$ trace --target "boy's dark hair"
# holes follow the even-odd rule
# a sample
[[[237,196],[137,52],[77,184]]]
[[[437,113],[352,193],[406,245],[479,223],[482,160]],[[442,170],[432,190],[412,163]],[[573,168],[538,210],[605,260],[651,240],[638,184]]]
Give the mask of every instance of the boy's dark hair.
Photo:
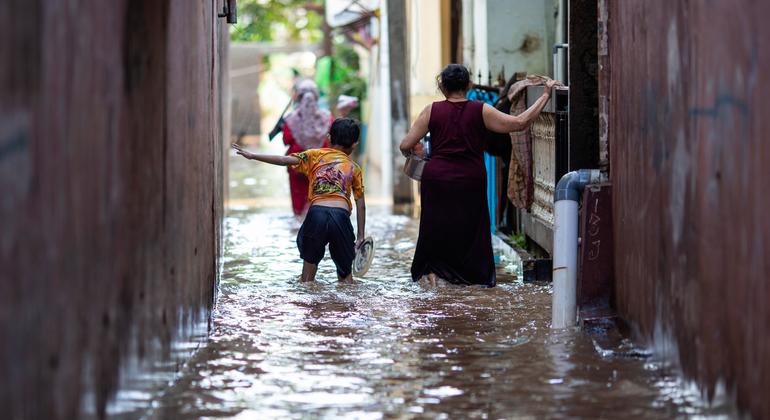
[[[339,145],[345,147],[351,147],[359,141],[360,131],[359,123],[355,119],[349,118],[337,118],[332,124],[330,130],[330,140],[332,145]]]

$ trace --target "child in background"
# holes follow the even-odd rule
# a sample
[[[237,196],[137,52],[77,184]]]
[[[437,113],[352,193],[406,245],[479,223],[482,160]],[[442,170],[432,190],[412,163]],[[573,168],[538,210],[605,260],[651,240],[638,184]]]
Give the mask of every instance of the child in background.
[[[363,179],[361,168],[348,157],[357,145],[360,134],[360,127],[355,120],[348,118],[341,118],[334,121],[330,129],[331,147],[308,150],[286,156],[254,154],[245,150],[237,144],[232,145],[238,154],[246,158],[276,165],[291,166],[294,170],[307,176],[310,182],[308,192],[310,207],[298,234],[297,245],[304,262],[300,281],[314,281],[318,264],[324,256],[327,243],[331,257],[335,264],[339,281],[352,281],[352,264],[355,257],[355,249],[363,243],[365,236],[365,205]],[[351,193],[355,196],[357,215],[357,237],[354,233],[350,218],[352,207],[350,197]]]

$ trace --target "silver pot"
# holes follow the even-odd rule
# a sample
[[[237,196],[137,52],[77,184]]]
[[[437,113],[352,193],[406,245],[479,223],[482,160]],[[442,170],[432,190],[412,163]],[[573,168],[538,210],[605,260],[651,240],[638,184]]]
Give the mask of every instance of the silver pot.
[[[422,174],[425,166],[428,160],[422,158],[416,155],[412,154],[406,158],[406,160],[403,171],[409,177],[414,180],[419,181],[421,180]]]

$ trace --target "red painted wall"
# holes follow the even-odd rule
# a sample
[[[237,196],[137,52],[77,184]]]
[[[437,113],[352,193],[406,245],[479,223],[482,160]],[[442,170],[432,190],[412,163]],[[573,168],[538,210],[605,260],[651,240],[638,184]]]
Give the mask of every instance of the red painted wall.
[[[176,342],[192,339],[191,326],[206,322],[214,298],[221,233],[223,181],[224,83],[227,31],[214,0],[6,0],[0,3],[0,306],[0,412],[8,418],[73,418],[90,413],[99,415],[126,376],[128,360],[138,360],[145,365],[169,359]]]
[[[633,323],[641,335],[679,359],[684,372],[712,394],[720,381],[735,395],[740,406],[757,418],[770,418],[770,295],[770,197],[766,183],[770,172],[768,80],[770,26],[765,22],[770,13],[769,2],[690,1],[686,2],[615,1],[603,3],[609,6],[609,69],[601,77],[609,77],[609,139],[616,252],[617,302],[622,315]]]

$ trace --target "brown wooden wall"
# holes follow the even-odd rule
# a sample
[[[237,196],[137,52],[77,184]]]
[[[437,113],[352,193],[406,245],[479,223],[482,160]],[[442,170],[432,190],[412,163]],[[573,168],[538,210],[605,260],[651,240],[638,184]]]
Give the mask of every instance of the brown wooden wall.
[[[608,40],[610,73],[609,138],[616,252],[617,301],[622,315],[633,323],[640,333],[661,349],[673,349],[686,374],[712,393],[721,380],[734,393],[740,406],[758,418],[770,418],[770,228],[768,182],[770,175],[770,109],[769,96],[770,41],[770,1],[610,1]]]
[[[207,320],[214,296],[221,231],[223,173],[223,87],[228,30],[216,16],[216,0],[5,0],[0,3],[0,406],[4,418],[74,419],[87,412],[101,413],[119,383],[119,372],[132,357],[147,363],[167,357],[175,341],[189,339],[190,325]]]

